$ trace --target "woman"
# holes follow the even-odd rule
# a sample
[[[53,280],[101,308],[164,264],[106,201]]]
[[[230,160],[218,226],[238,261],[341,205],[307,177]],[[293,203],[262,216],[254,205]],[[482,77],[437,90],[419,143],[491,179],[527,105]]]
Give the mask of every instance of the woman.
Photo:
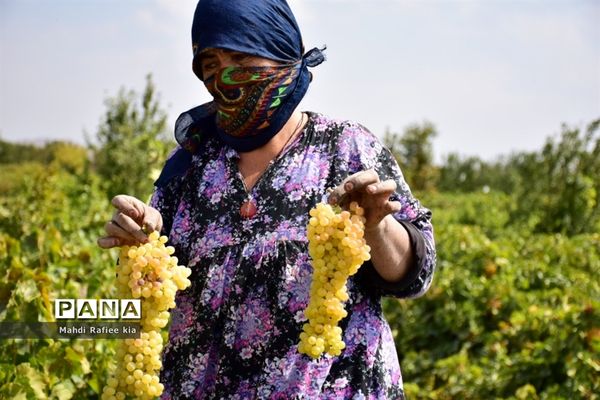
[[[162,399],[298,399],[403,398],[402,381],[391,331],[381,312],[380,296],[416,297],[428,290],[436,261],[430,213],[412,196],[392,155],[369,131],[357,123],[333,120],[317,113],[298,111],[298,104],[306,92],[312,76],[308,69],[325,60],[320,49],[314,49],[303,55],[302,39],[294,17],[285,0],[200,0],[192,26],[193,70],[215,100],[180,115],[175,128],[178,146],[165,165],[149,206],[125,194],[114,198],[115,216],[106,226],[107,236],[98,241],[105,248],[146,241],[143,225],[162,230],[176,250],[180,263],[192,268],[192,286],[177,296],[177,308],[173,311],[168,343],[164,350],[161,380],[166,386]],[[353,200],[366,210],[365,239],[371,247],[371,258],[348,283],[347,317],[341,322],[346,348],[339,357],[324,356],[316,361],[296,351],[302,328],[312,272],[308,256],[306,230],[310,209],[321,200],[346,207]]]

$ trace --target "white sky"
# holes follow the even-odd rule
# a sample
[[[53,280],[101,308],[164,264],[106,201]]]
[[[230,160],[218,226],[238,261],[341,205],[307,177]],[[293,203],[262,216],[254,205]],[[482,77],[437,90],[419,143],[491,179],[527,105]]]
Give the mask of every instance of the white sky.
[[[360,122],[382,137],[386,127],[400,133],[407,125],[428,120],[437,126],[439,134],[434,143],[437,161],[450,152],[489,158],[515,150],[539,149],[547,137],[558,133],[563,122],[580,127],[600,116],[600,1],[550,0],[539,1],[493,0],[466,1],[334,0],[291,0],[307,49],[327,43],[327,61],[313,70],[315,77],[301,108]],[[0,137],[10,140],[68,139],[83,144],[83,131],[93,134],[105,109],[104,100],[116,94],[121,86],[142,91],[146,74],[151,72],[172,126],[178,114],[209,99],[208,94],[192,73],[190,27],[196,0],[19,0],[0,0]]]

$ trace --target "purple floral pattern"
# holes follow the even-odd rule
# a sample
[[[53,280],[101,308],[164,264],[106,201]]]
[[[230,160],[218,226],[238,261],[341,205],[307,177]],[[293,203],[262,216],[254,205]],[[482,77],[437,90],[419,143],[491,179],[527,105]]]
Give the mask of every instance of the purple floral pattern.
[[[167,234],[180,262],[192,268],[192,286],[178,296],[163,357],[161,381],[166,385],[162,400],[175,399],[403,399],[402,379],[390,327],[383,317],[380,302],[381,296],[416,297],[424,293],[430,285],[435,265],[435,250],[429,212],[412,195],[392,155],[375,136],[359,124],[331,119],[316,113],[309,113],[309,121],[301,134],[267,170],[251,191],[258,204],[257,214],[252,219],[241,219],[238,209],[247,196],[237,166],[238,152],[209,137],[201,152],[193,156],[192,165],[184,176],[173,178],[167,185],[155,190],[150,204],[161,212],[164,221],[163,234]],[[326,189],[340,184],[349,174],[373,167],[382,179],[395,179],[398,188],[392,199],[402,202],[402,209],[394,215],[396,219],[415,225],[425,240],[426,256],[421,258],[409,280],[383,286],[370,277],[375,269],[368,261],[348,283],[349,300],[346,306],[348,315],[341,323],[347,347],[339,357],[326,356],[313,360],[297,352],[298,337],[306,320],[302,312],[307,305],[312,271],[307,249],[306,227],[309,209],[326,198]]]

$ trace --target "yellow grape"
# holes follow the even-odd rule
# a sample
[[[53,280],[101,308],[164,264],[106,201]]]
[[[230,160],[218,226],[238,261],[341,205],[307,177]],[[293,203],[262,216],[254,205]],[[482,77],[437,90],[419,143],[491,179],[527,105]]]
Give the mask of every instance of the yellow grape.
[[[325,352],[333,356],[338,356],[345,347],[342,337],[342,330],[337,325],[347,314],[342,303],[348,300],[346,285],[348,277],[356,273],[363,262],[369,259],[370,248],[364,239],[364,211],[355,201],[349,205],[349,211],[343,211],[338,207],[334,208],[328,204],[320,203],[310,210],[310,218],[307,227],[307,234],[309,242],[309,252],[313,269],[309,303],[304,313],[308,321],[303,327],[297,351],[317,359]]]
[[[149,235],[149,243],[137,246],[125,246],[121,248],[116,281],[117,295],[122,298],[140,298],[142,307],[141,334],[139,339],[124,339],[116,351],[117,366],[105,383],[101,396],[101,400],[121,400],[132,398],[140,400],[153,399],[162,394],[164,387],[159,381],[159,373],[162,366],[161,355],[163,340],[160,332],[168,323],[170,309],[175,307],[175,296],[177,291],[185,289],[191,285],[189,278],[191,269],[178,265],[178,259],[173,255],[175,251],[174,247],[165,245],[167,241],[167,236],[160,236],[158,232],[154,232]]]

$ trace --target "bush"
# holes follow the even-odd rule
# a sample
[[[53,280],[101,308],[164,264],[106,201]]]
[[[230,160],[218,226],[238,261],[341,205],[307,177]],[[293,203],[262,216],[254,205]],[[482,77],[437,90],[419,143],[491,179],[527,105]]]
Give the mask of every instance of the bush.
[[[111,297],[115,255],[100,249],[95,243],[104,222],[110,218],[110,211],[104,194],[99,188],[99,178],[92,176],[74,175],[55,165],[25,177],[18,192],[9,197],[5,195],[0,198],[0,315],[0,321],[49,321],[53,320],[51,303],[54,298],[82,298]],[[48,398],[71,399],[98,398],[105,372],[112,359],[114,342],[106,340],[26,340],[13,339],[0,341],[0,399],[43,399]]]
[[[596,233],[569,237],[559,234],[537,234],[514,230],[506,224],[505,214],[496,211],[497,200],[490,196],[487,208],[481,194],[456,196],[443,195],[431,203],[444,208],[433,208],[434,216],[445,222],[435,224],[438,247],[438,270],[431,289],[424,297],[415,301],[386,300],[384,306],[395,336],[408,396],[412,399],[476,399],[495,398],[518,399],[595,399],[600,391],[600,366],[597,356],[600,350],[600,303],[597,295],[600,291],[600,235]],[[489,221],[482,226],[472,224],[471,211],[456,212],[464,207],[477,209],[479,214],[475,221]]]

